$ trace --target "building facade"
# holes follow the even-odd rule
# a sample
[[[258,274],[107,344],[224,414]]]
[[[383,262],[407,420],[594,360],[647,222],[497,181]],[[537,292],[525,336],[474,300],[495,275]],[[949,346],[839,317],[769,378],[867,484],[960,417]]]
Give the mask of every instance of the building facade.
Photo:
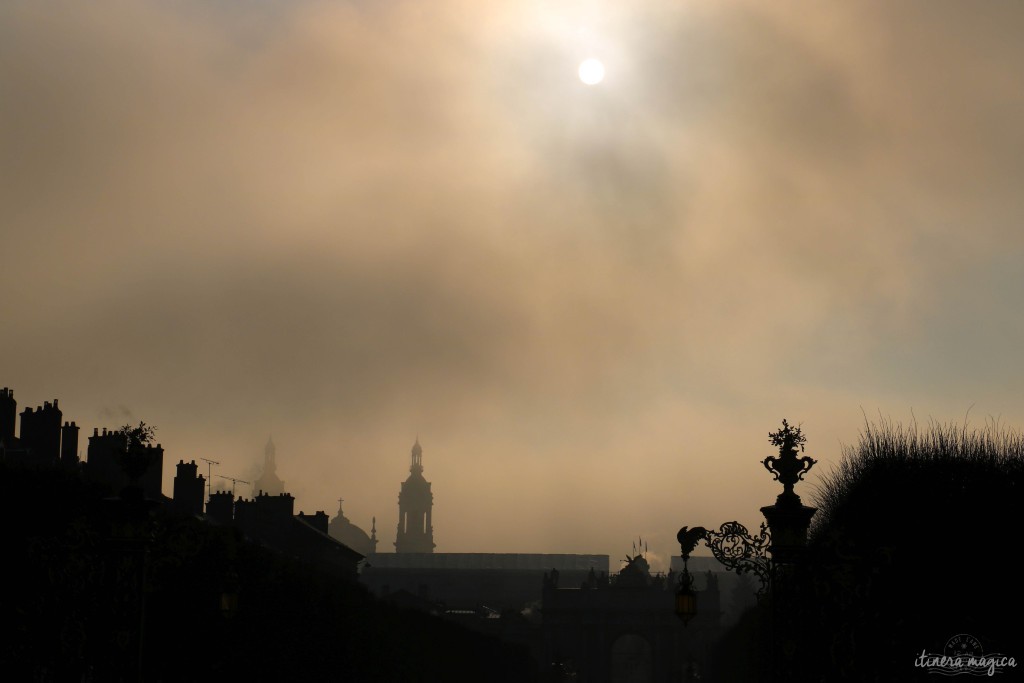
[[[609,555],[516,553],[379,553],[368,556],[360,574],[360,580],[375,594],[383,598],[400,590],[442,605],[449,609],[475,610],[485,607],[495,610],[520,610],[539,602],[545,573],[555,571],[562,577],[563,585],[582,585],[592,574],[607,578],[609,570]]]
[[[57,398],[36,408],[27,407],[21,414],[20,435],[15,435],[17,412],[17,403],[12,389],[5,387],[0,391],[0,457],[13,464],[36,466],[50,466],[58,463],[72,468],[79,464],[78,449],[78,439],[79,427],[73,422],[62,422],[62,415]]]
[[[711,647],[720,635],[720,598],[717,576],[710,571],[697,577],[698,614],[685,627],[673,610],[676,576],[671,572],[666,576],[652,576],[645,557],[637,555],[627,558],[628,565],[608,581],[596,576],[582,585],[566,582],[558,571],[545,576],[542,607],[546,660],[556,667],[562,680],[578,680],[593,683],[667,683],[686,680],[714,679],[709,667]]]
[[[423,476],[422,449],[417,439],[412,448],[411,455],[410,476],[402,483],[399,498],[399,519],[395,543],[396,553],[433,553],[435,546],[433,537],[432,516],[433,496],[430,483]]]

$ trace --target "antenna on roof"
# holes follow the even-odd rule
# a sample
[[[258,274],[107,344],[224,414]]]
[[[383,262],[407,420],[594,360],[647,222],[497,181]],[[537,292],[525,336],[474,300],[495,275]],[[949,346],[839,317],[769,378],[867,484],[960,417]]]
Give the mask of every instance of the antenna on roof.
[[[235,485],[238,483],[251,484],[251,482],[223,475],[218,475],[219,477],[233,481],[232,492],[233,497],[235,493]]]
[[[208,489],[208,499],[212,492],[212,465],[219,465],[219,462],[204,458],[199,458],[208,464],[208,475],[207,479]]]

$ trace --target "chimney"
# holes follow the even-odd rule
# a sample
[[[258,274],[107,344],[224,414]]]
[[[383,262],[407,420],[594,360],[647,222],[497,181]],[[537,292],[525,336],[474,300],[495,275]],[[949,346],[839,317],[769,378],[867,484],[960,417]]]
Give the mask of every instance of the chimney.
[[[79,427],[73,422],[65,422],[61,430],[61,441],[60,460],[63,465],[77,465],[79,461],[78,454],[78,439]]]
[[[0,440],[9,447],[13,444],[17,411],[17,404],[14,398],[12,389],[5,387],[0,392]]]

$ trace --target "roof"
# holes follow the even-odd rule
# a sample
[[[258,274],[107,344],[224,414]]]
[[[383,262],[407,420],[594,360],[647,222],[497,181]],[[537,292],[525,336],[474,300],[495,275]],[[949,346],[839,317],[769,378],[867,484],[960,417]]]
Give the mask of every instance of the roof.
[[[598,572],[609,572],[609,555],[565,554],[472,553],[375,553],[368,556],[366,562],[368,566],[381,568],[436,569],[476,569],[549,571],[555,569],[562,571],[582,570],[586,571],[592,568]]]

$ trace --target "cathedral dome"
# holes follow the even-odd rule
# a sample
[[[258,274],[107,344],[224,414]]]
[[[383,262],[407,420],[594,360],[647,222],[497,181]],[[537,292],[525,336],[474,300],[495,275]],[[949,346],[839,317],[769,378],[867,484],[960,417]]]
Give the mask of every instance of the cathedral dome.
[[[372,535],[368,535],[364,530],[353,524],[343,513],[341,500],[339,500],[339,507],[337,515],[330,522],[328,526],[329,535],[354,550],[365,556],[375,553],[377,542],[375,528],[375,518],[373,524]]]

